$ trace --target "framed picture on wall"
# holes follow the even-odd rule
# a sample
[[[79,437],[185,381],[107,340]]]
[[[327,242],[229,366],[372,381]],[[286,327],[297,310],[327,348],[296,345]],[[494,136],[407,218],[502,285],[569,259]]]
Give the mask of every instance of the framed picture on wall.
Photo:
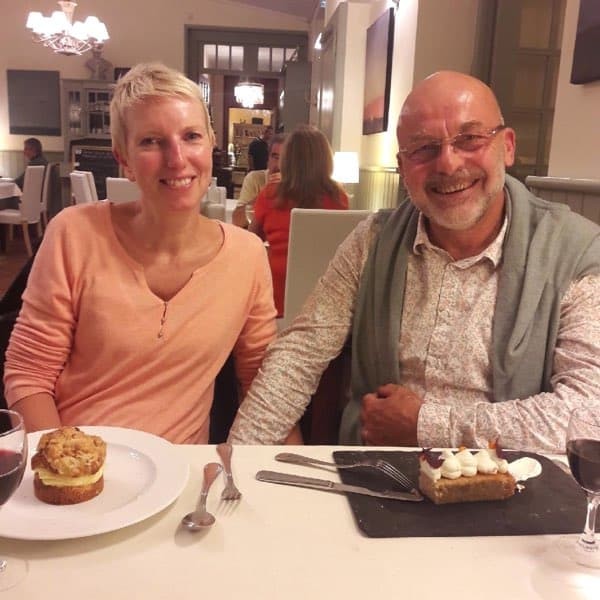
[[[367,30],[363,119],[363,134],[367,135],[387,131],[391,80],[394,25],[394,13],[392,7],[377,19]]]
[[[580,0],[579,13],[570,83],[581,84],[600,80],[600,3],[596,0]]]

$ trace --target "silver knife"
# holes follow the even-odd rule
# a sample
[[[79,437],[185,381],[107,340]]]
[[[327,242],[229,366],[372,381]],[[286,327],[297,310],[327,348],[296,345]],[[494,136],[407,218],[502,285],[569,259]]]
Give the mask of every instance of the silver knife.
[[[338,483],[327,480],[265,470],[260,470],[256,475],[257,480],[271,483],[282,484],[343,493],[353,493],[390,499],[416,502],[423,501],[423,496],[419,497],[411,493],[394,491],[376,491],[365,487],[347,484]]]

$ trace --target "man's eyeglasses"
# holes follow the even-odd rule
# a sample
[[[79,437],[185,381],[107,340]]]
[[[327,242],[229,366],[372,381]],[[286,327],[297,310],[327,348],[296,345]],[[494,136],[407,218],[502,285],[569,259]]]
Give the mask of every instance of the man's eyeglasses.
[[[443,143],[451,144],[454,150],[469,153],[478,151],[489,143],[493,137],[506,128],[506,125],[501,124],[494,128],[489,130],[464,133],[459,134],[453,137],[441,139],[433,139],[426,141],[416,142],[406,147],[399,149],[399,154],[404,154],[411,162],[421,164],[436,159],[440,154]]]

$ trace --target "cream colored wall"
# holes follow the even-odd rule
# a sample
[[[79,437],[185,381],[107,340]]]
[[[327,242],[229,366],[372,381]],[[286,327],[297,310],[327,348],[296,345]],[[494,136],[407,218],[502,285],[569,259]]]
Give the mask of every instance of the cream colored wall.
[[[361,156],[360,167],[396,167],[397,144],[395,130],[401,106],[413,85],[416,42],[417,21],[419,12],[419,0],[402,0],[399,4],[395,15],[394,44],[392,63],[392,74],[387,131],[381,133],[362,136]],[[385,9],[381,2],[372,2],[369,26]],[[362,101],[361,110],[358,118],[362,128]]]
[[[567,0],[554,120],[548,172],[550,176],[600,179],[600,80],[582,85],[574,85],[570,83],[571,68],[579,8],[579,0]]]
[[[440,70],[449,69],[467,73],[471,72],[473,57],[479,0],[420,0],[417,26],[414,77],[415,82],[419,81],[434,72]]]
[[[387,132],[362,136],[362,119],[366,30],[386,9],[394,4],[388,0],[349,0],[345,47],[346,57],[344,69],[343,89],[335,94],[335,120],[338,124],[332,140],[335,150],[360,151],[360,167],[395,167],[397,148],[395,129],[401,106],[415,82],[436,70],[449,69],[470,72],[473,56],[477,15],[479,0],[400,0],[395,15],[394,46],[392,62],[392,78]],[[331,0],[326,6],[326,15],[333,14],[332,7],[336,7],[342,2]]]
[[[106,45],[103,56],[115,66],[126,67],[141,61],[160,60],[175,68],[184,69],[184,29],[186,24],[214,27],[308,31],[308,24],[301,19],[247,6],[242,2],[223,0],[180,0],[169,2],[162,0],[85,0],[76,8],[75,17],[81,19],[93,14],[106,23],[111,39]],[[21,150],[26,136],[9,135],[6,81],[6,69],[59,70],[61,78],[88,78],[89,73],[85,67],[87,56],[64,57],[32,42],[29,31],[24,28],[28,11],[38,10],[47,15],[59,8],[54,0],[20,0],[2,3],[2,18],[0,22],[0,150]],[[41,142],[48,151],[62,151],[63,137],[42,137]]]

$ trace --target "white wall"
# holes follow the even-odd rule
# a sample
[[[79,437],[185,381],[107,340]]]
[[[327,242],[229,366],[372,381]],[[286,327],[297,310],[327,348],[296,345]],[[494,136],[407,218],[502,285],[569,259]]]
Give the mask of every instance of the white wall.
[[[395,132],[398,118],[402,104],[413,86],[417,27],[417,21],[419,10],[419,0],[402,0],[399,4],[395,15],[394,44],[392,63],[392,73],[387,132],[362,136],[361,161],[361,166],[395,167],[397,163],[396,157],[397,149],[397,144]],[[381,2],[373,2],[368,26],[378,18],[385,9]],[[360,117],[362,131],[362,102]]]
[[[179,0],[167,2],[163,0],[87,0],[78,4],[74,17],[81,19],[93,14],[106,23],[111,38],[105,46],[103,56],[117,67],[128,67],[138,62],[157,59],[181,71],[184,67],[184,26],[188,24],[216,27],[307,31],[309,26],[301,19],[274,12],[246,6],[243,2],[234,2],[226,0]],[[0,150],[22,150],[24,139],[29,136],[9,135],[6,81],[6,69],[59,70],[61,78],[88,78],[89,73],[85,66],[88,55],[68,57],[55,54],[46,48],[32,42],[29,31],[24,28],[28,11],[37,10],[47,15],[59,8],[55,0],[27,0],[3,1],[0,22]],[[40,137],[45,149],[49,151],[63,151],[63,137]]]
[[[449,69],[467,73],[471,73],[475,40],[479,0],[420,0],[417,26],[414,74],[415,82],[419,81],[436,71]]]
[[[548,175],[552,176],[600,179],[600,81],[575,86],[569,82],[570,78],[579,6],[579,0],[567,0],[557,92]]]
[[[362,136],[362,118],[366,37],[366,29],[387,9],[394,4],[388,0],[348,0],[347,30],[337,35],[345,35],[344,50],[346,54],[342,90],[336,87],[333,144],[335,150],[360,151],[361,167],[396,167],[397,144],[395,134],[396,123],[404,100],[416,81],[440,69],[451,69],[467,72],[471,70],[475,40],[475,33],[479,0],[400,0],[395,15],[394,46],[392,62],[392,77],[387,132]],[[326,15],[333,14],[333,8],[342,3],[337,0],[327,2]]]

